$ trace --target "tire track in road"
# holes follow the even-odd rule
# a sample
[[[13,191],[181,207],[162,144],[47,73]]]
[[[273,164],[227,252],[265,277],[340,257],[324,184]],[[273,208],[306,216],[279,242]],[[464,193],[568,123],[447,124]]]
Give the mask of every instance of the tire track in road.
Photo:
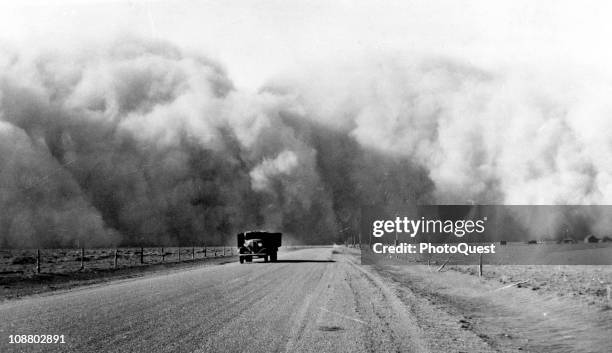
[[[96,346],[134,347],[135,341],[140,348],[164,351],[171,351],[181,345],[189,345],[202,336],[199,332],[212,334],[215,330],[215,324],[221,321],[209,319],[220,317],[228,313],[238,303],[246,303],[248,298],[262,288],[251,287],[247,290],[237,291],[231,296],[227,296],[222,288],[222,280],[215,283],[197,283],[197,277],[189,284],[184,283],[179,287],[173,288],[163,284],[152,290],[153,297],[160,300],[150,299],[139,301],[135,298],[126,304],[126,310],[129,314],[121,314],[123,319],[114,321],[123,324],[113,328],[109,335],[111,340],[105,340],[109,337],[100,337],[84,344],[82,348]],[[227,297],[228,304],[224,306],[211,305],[214,297]],[[173,327],[168,330],[160,321],[174,322]],[[250,273],[243,273],[239,277],[249,276],[256,278]],[[160,347],[158,341],[169,343]],[[140,310],[135,311],[134,307],[141,306]]]
[[[317,319],[320,314],[319,312],[321,305],[328,301],[325,297],[330,290],[333,283],[332,278],[337,269],[337,263],[330,263],[322,269],[319,275],[315,278],[307,296],[300,305],[296,314],[291,321],[291,330],[285,345],[284,352],[307,351],[312,351],[315,346],[312,338],[318,329],[316,326]],[[305,333],[308,333],[309,337],[304,339]]]
[[[370,283],[371,288],[377,288],[380,299],[371,301],[371,315],[379,318],[381,323],[391,331],[391,341],[396,343],[398,351],[429,352],[497,352],[486,341],[471,332],[462,329],[458,323],[461,319],[452,316],[428,302],[426,298],[422,298],[405,286],[400,285],[375,271],[369,266],[356,265],[355,258],[348,256],[346,261]],[[376,342],[377,338],[373,337],[368,341]],[[375,347],[373,351],[380,351]]]
[[[295,326],[290,321],[300,312],[295,308],[299,303],[304,301],[304,293],[308,293],[309,285],[317,282],[321,275],[317,265],[310,269],[305,269],[295,272],[293,268],[294,264],[283,263],[267,264],[264,270],[266,275],[260,281],[265,288],[251,294],[248,303],[236,303],[234,315],[221,322],[215,335],[208,335],[208,339],[197,352],[241,351],[246,343],[249,352],[269,352],[282,351],[282,346],[289,335],[289,329]],[[235,341],[225,341],[223,337],[233,337]]]
[[[367,338],[366,343],[367,352],[409,352],[422,353],[429,352],[428,346],[421,341],[421,333],[416,323],[407,313],[406,307],[388,290],[385,284],[377,280],[368,272],[348,260],[345,265],[350,268],[351,278],[350,285],[355,296],[355,304],[361,314],[362,320],[369,320],[369,324],[364,334]]]

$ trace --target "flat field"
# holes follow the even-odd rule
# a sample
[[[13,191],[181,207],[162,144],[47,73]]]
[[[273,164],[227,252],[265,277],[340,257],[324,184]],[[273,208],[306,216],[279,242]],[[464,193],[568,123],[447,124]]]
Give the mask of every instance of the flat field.
[[[578,265],[516,265],[492,266],[483,266],[483,278],[494,280],[506,285],[524,288],[542,295],[552,294],[558,297],[565,297],[574,298],[590,305],[597,305],[612,308],[612,298],[610,298],[612,287],[612,266]],[[453,270],[478,276],[478,268],[474,266],[463,266],[456,265],[448,267]]]
[[[499,253],[483,256],[482,275],[484,279],[498,281],[503,285],[514,286],[518,288],[526,288],[538,294],[552,294],[559,297],[568,297],[575,298],[589,304],[595,304],[607,306],[612,305],[612,265],[600,265],[612,262],[612,246],[608,244],[511,244],[497,247]],[[428,265],[431,271],[455,271],[479,276],[478,256],[453,255],[441,254],[427,257],[422,255],[374,255],[365,248],[362,254],[362,262],[385,265],[399,265],[403,266]]]
[[[13,298],[62,289],[68,289],[78,286],[104,282],[114,279],[136,277],[151,272],[164,271],[168,269],[189,267],[204,262],[211,265],[221,264],[236,260],[236,249],[229,247],[212,247],[180,248],[180,263],[179,259],[179,248],[155,248],[144,248],[141,261],[141,248],[117,248],[117,258],[115,267],[115,249],[85,249],[85,255],[81,261],[81,249],[40,249],[40,272],[37,270],[37,249],[6,249],[0,250],[0,300]]]
[[[117,248],[117,267],[126,267],[179,261],[179,248],[175,247],[163,248],[144,248],[143,263],[140,263],[140,256],[141,248]],[[65,273],[81,270],[81,249],[40,249],[40,273]],[[0,275],[7,275],[13,274],[22,275],[36,272],[37,254],[37,249],[20,249],[8,250],[0,250]],[[115,249],[85,249],[82,266],[86,269],[107,269],[115,267]],[[180,250],[180,260],[184,261],[203,258],[235,255],[236,249],[232,247],[201,247],[193,248],[183,246]]]

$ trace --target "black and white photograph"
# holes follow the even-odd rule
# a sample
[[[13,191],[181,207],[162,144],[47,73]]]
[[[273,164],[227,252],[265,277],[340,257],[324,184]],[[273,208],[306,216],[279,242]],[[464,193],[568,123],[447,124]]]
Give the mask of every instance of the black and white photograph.
[[[281,353],[446,353],[612,353],[612,3],[598,0],[9,0],[0,2],[0,352]]]

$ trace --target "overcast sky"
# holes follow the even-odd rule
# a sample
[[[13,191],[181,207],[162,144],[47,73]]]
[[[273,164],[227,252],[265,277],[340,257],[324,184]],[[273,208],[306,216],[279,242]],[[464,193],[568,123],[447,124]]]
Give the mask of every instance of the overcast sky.
[[[255,1],[236,0],[202,1],[47,1],[11,1],[0,4],[0,39],[13,45],[56,47],[61,48],[76,44],[80,41],[105,40],[127,34],[171,40],[179,46],[214,57],[225,65],[235,83],[240,87],[254,89],[276,74],[296,71],[308,64],[390,53],[403,55],[440,54],[461,59],[482,67],[514,65],[552,70],[591,70],[612,76],[612,47],[608,44],[612,35],[612,6],[609,2],[541,0],[537,1],[485,1],[427,0],[421,1],[277,0]]]

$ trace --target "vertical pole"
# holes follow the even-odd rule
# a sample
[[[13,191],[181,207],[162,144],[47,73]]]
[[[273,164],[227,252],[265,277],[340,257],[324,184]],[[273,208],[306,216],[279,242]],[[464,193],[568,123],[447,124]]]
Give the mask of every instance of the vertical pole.
[[[483,263],[482,261],[483,257],[482,252],[479,256],[479,277],[482,277],[483,273]]]
[[[195,260],[195,247],[192,246],[192,260]]]
[[[161,249],[162,263],[165,261],[165,252],[163,246]]]
[[[80,269],[83,270],[84,268],[84,248],[81,248],[81,264]]]
[[[227,256],[226,255],[226,249],[227,248],[223,247],[223,257]]]
[[[40,249],[37,249],[36,267],[37,274],[38,273],[40,273]]]
[[[117,268],[118,254],[118,249],[115,249],[114,254],[114,266],[112,266],[116,269]]]
[[[204,248],[204,257],[208,256],[207,255],[207,250],[205,246]]]
[[[181,248],[179,245],[178,250],[178,262],[182,261],[181,260]]]
[[[144,249],[145,248],[141,247],[140,256],[140,264],[144,264]]]

